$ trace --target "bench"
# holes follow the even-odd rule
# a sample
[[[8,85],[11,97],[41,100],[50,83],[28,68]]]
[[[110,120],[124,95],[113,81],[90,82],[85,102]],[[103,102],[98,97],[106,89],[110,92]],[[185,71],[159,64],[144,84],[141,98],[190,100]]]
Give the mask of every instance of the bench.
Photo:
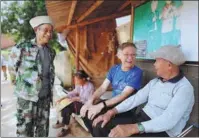
[[[198,137],[199,135],[199,128],[198,124],[190,124],[188,123],[183,130],[182,133],[177,136],[178,137]]]

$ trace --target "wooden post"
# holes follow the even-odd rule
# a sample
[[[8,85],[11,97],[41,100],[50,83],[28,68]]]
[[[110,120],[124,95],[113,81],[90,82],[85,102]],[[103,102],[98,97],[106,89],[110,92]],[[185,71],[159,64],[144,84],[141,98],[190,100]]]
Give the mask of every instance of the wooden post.
[[[76,71],[79,70],[79,29],[77,25],[76,27],[76,51],[75,49],[76,53]]]
[[[130,29],[130,41],[133,42],[134,30],[134,7],[132,3],[131,4],[131,16]]]

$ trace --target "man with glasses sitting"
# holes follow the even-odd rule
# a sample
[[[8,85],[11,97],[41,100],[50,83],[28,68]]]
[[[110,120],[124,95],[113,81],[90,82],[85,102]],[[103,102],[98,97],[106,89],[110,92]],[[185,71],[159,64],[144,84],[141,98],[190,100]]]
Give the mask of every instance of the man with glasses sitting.
[[[139,90],[141,86],[142,74],[143,71],[135,65],[136,49],[135,44],[128,42],[121,44],[118,49],[117,55],[120,60],[121,60],[121,64],[116,65],[111,68],[108,73],[103,83],[94,93],[91,99],[88,100],[85,105],[81,108],[80,115],[83,117],[85,124],[92,134],[92,128],[91,123],[92,125],[92,120],[100,114],[104,113],[105,112],[109,109],[113,108],[118,104],[125,100],[128,97],[133,94],[138,90]],[[99,104],[99,101],[100,97],[105,93],[108,88],[109,84],[111,84],[113,89],[112,92],[112,98],[105,101],[101,101]],[[123,118],[127,116],[132,113],[127,112],[127,113],[122,114]]]

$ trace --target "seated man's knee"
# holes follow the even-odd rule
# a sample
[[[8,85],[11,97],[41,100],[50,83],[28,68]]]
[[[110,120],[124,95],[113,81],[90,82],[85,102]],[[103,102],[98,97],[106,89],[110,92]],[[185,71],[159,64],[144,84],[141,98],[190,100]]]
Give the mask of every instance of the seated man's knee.
[[[105,137],[109,134],[106,133],[108,132],[106,128],[104,126],[103,128],[101,127],[102,123],[103,122],[99,122],[94,128],[93,126],[93,134],[92,135],[96,137]]]
[[[97,129],[101,129],[102,127],[101,128],[102,122],[100,122],[93,128]]]

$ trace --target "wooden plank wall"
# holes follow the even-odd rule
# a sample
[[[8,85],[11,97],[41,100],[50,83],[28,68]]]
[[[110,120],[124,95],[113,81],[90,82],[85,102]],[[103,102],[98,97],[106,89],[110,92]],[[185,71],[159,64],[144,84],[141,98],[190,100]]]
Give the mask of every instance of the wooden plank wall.
[[[107,72],[110,68],[112,66],[117,62],[116,56],[116,51],[118,44],[116,35],[115,31],[116,25],[116,23],[114,19],[109,19],[111,20],[107,20],[96,23],[81,27],[77,28],[79,29],[79,61],[80,69],[84,69],[91,77],[96,87],[98,87],[102,82],[105,79]],[[76,36],[76,30],[74,29],[72,30],[71,30],[66,39],[72,52],[75,57],[76,54]]]

